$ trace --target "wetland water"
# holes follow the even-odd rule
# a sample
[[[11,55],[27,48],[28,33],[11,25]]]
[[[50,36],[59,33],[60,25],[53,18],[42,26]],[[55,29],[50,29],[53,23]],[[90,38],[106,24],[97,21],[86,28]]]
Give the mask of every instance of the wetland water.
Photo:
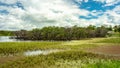
[[[14,42],[19,40],[16,39],[11,39],[11,36],[0,36],[0,42]]]
[[[61,51],[65,51],[63,50],[54,49],[52,50],[40,50],[28,51],[24,52],[25,57],[26,56],[30,56],[41,55],[46,55],[52,53],[60,52]]]
[[[22,54],[25,56],[29,56],[42,55],[46,55],[52,53],[63,51],[64,50],[52,49],[50,50],[37,50],[31,51],[27,51]],[[22,42],[24,40],[19,40],[11,38],[13,36],[0,36],[0,42]]]
[[[32,40],[19,40],[14,38],[14,36],[0,36],[0,42],[28,42]]]

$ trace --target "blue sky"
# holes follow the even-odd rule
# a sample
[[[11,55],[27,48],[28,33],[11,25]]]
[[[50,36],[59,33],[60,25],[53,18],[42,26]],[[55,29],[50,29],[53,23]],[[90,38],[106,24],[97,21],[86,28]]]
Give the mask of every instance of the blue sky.
[[[96,16],[94,16],[90,14],[87,16],[80,16],[80,18],[87,19],[96,19],[100,16],[104,14],[105,11],[106,12],[108,10],[113,10],[115,7],[120,5],[120,2],[115,3],[114,5],[106,6],[104,6],[108,3],[104,2],[102,2],[104,3],[100,2],[92,0],[88,0],[88,2],[86,2],[82,1],[80,5],[78,1],[77,3],[75,0],[75,2],[79,7],[81,9],[85,9],[89,11],[93,11],[96,10],[97,12],[102,11],[103,13],[99,14]]]
[[[41,28],[45,26],[72,26],[76,25],[80,26],[97,25],[95,26],[106,25],[110,25],[114,26],[115,25],[119,25],[120,23],[120,0],[28,0],[0,0],[0,30],[12,30],[27,29],[27,30],[35,28]]]
[[[103,3],[98,1],[90,0],[88,2],[84,2],[84,1],[80,3],[82,4],[77,3],[79,2],[75,2],[79,7],[81,9],[85,9],[89,11],[98,10],[96,11],[101,11],[105,12],[107,10],[111,10],[115,8],[116,6],[120,5],[120,2],[117,2],[116,4],[108,6],[103,6],[107,4],[106,2]]]

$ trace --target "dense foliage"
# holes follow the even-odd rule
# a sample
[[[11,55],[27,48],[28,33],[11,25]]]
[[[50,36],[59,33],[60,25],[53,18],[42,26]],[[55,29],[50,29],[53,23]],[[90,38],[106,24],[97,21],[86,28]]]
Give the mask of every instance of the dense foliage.
[[[41,29],[34,29],[30,31],[25,30],[17,31],[15,33],[17,39],[30,40],[76,40],[88,38],[101,37],[105,37],[107,34],[108,30],[107,28],[103,26],[99,27],[96,27],[91,25],[87,27],[79,27],[75,26],[71,27],[54,27],[56,26],[45,27]]]
[[[114,25],[114,30],[115,32],[119,32],[120,34],[120,25],[116,25],[115,27]]]

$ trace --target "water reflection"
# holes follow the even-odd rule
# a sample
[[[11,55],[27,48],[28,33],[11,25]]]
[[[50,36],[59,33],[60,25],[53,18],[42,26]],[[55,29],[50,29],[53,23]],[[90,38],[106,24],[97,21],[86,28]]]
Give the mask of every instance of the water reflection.
[[[24,52],[25,57],[26,56],[31,56],[40,55],[43,54],[41,55],[46,55],[52,53],[63,51],[65,50],[60,50],[56,49],[54,50],[40,50],[30,51]]]
[[[0,42],[30,42],[32,40],[23,40],[15,39],[15,36],[0,36]]]
[[[0,36],[0,42],[10,42],[19,41],[16,39],[12,39],[11,37],[13,36]]]

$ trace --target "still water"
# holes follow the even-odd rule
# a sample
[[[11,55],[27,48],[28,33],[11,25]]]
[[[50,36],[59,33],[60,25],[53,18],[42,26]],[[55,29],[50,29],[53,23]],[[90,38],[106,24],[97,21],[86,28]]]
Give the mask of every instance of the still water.
[[[16,39],[11,39],[11,36],[0,36],[0,42],[14,42],[19,40]]]
[[[31,56],[40,55],[43,54],[41,55],[46,55],[52,53],[61,52],[59,51],[63,51],[65,50],[54,49],[52,50],[40,50],[28,51],[24,52],[25,57],[26,56]]]
[[[52,53],[63,51],[65,50],[61,50],[56,49],[52,50],[39,50],[27,51],[22,54],[26,56],[32,56],[39,55],[43,54],[41,55],[46,55]],[[20,42],[25,40],[19,40],[11,38],[11,36],[0,36],[0,42]],[[30,41],[30,40],[29,39],[29,41]]]
[[[14,36],[0,36],[0,42],[30,42],[32,40],[23,40],[15,39]]]

